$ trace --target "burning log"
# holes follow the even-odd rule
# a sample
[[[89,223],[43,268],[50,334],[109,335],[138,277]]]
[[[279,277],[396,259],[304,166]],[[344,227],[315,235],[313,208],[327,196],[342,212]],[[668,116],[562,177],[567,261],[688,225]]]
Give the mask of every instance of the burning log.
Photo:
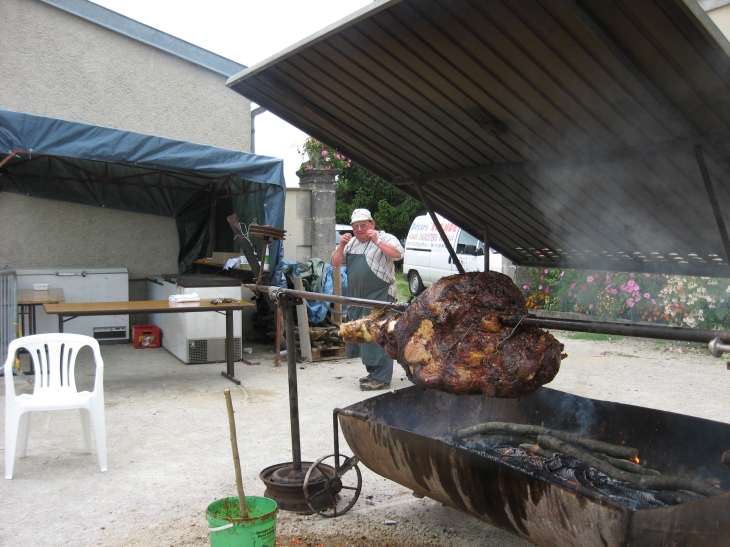
[[[629,460],[638,457],[638,449],[599,441],[561,430],[553,430],[539,426],[501,422],[488,422],[457,430],[454,434],[454,438],[460,439],[492,431],[499,431],[535,437],[542,435],[548,435],[583,447],[595,452],[601,452],[607,455]]]
[[[616,458],[597,452],[592,454],[594,456],[607,462],[617,468],[622,470],[639,474],[650,475],[661,475],[659,471],[641,466],[641,465],[629,460]]]
[[[642,488],[656,490],[688,490],[706,496],[713,496],[724,492],[716,487],[701,481],[684,477],[662,475],[658,476],[646,475],[639,475],[619,469],[609,463],[554,437],[547,435],[539,435],[537,439],[539,446],[560,452],[574,458],[578,459],[612,478],[633,484]]]
[[[494,431],[490,432],[486,432],[483,439],[479,442],[484,443],[490,446],[505,445],[519,445],[523,443],[534,443],[535,441],[534,437],[507,433],[499,431]],[[464,443],[467,445],[471,443]]]
[[[537,444],[526,443],[518,445],[529,452],[530,452],[547,459],[554,458],[555,454],[554,452],[549,451],[542,448]]]
[[[596,452],[590,454],[593,456],[603,460],[609,463],[615,467],[622,470],[639,474],[652,475],[661,475],[658,471],[644,467],[631,461],[622,459],[614,458],[601,453]],[[553,458],[555,453],[544,449],[539,446],[539,444],[531,444],[519,444],[520,447],[544,458]]]

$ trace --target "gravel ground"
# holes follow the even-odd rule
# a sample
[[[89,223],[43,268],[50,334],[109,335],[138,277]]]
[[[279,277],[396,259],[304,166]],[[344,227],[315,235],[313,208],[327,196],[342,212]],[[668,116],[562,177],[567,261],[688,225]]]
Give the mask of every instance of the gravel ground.
[[[99,473],[96,452],[85,454],[76,412],[37,413],[32,418],[28,457],[16,460],[14,479],[0,481],[0,546],[209,546],[204,510],[211,502],[236,494],[223,389],[231,388],[236,416],[244,486],[247,495],[263,495],[264,485],[257,476],[264,467],[291,460],[286,367],[273,368],[273,351],[267,346],[254,344],[251,358],[261,360],[261,366],[236,365],[236,373],[244,384],[239,388],[221,376],[224,364],[183,365],[163,349],[136,350],[130,345],[103,346],[109,472]],[[730,374],[723,360],[711,357],[707,351],[689,345],[632,339],[593,341],[576,339],[567,333],[553,332],[564,343],[569,356],[551,387],[587,397],[641,405],[730,423]],[[278,544],[285,546],[455,546],[524,547],[532,544],[429,499],[413,497],[411,491],[363,468],[363,492],[354,509],[334,520],[280,511],[277,530]],[[349,405],[370,395],[358,390],[357,380],[364,372],[358,360],[338,360],[298,366],[302,457],[311,461],[332,452],[332,408]],[[77,374],[81,389],[91,385],[93,370],[88,359],[84,359]],[[392,389],[410,386],[398,364]],[[18,390],[28,389],[21,380],[15,379]]]

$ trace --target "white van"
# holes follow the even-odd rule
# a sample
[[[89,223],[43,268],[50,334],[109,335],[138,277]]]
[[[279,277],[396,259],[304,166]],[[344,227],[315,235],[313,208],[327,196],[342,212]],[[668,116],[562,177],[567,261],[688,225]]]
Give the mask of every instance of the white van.
[[[416,218],[411,225],[406,242],[403,266],[403,276],[409,284],[410,293],[414,296],[420,294],[427,287],[442,277],[458,273],[458,269],[452,260],[436,228],[429,215],[424,215]],[[437,216],[449,241],[466,271],[484,271],[484,246],[482,242],[443,217]],[[490,270],[502,272],[502,256],[494,251],[490,250]]]

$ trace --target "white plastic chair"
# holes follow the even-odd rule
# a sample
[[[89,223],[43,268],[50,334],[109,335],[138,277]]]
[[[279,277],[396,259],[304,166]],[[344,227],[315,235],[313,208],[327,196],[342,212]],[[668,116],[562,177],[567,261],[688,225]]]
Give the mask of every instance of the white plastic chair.
[[[26,456],[30,423],[30,412],[79,408],[86,452],[91,452],[90,418],[93,418],[100,467],[102,472],[107,471],[107,465],[103,379],[103,362],[97,340],[87,336],[64,333],[51,333],[21,337],[10,342],[5,365],[6,402],[5,409],[5,478],[12,480],[18,432],[21,458]],[[19,348],[24,348],[31,356],[35,376],[33,393],[16,395],[13,376],[13,360]],[[92,392],[87,391],[77,392],[75,380],[75,364],[78,353],[85,346],[92,347],[96,368],[94,388]]]

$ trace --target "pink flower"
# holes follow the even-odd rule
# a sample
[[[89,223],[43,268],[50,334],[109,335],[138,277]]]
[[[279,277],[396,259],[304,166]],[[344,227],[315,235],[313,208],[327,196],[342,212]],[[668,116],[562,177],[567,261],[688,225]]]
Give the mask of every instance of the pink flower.
[[[541,290],[543,289],[543,286],[541,285],[539,285],[538,289]]]
[[[325,169],[325,170],[329,170],[332,168],[330,166],[326,166]]]
[[[613,295],[617,294],[618,290],[617,292],[617,288],[616,290],[615,288],[611,290],[611,294],[615,294]]]
[[[592,276],[588,276],[587,278],[587,282],[590,283],[592,283],[594,281],[594,277]]]
[[[543,271],[544,274],[548,274],[548,269],[546,269],[544,270]]]
[[[644,273],[642,274],[644,277],[648,277],[646,278],[650,277],[650,274],[648,273]]]
[[[306,168],[308,170],[312,170],[313,168],[313,166],[311,165],[307,165]]]
[[[560,275],[561,277],[564,276],[565,272],[563,271],[561,271]]]
[[[336,153],[335,156],[336,159],[340,159],[341,158],[340,154]]]
[[[635,301],[637,302],[641,300],[641,295],[637,293],[636,293],[635,297]]]
[[[627,305],[631,308],[633,308],[635,304],[633,299],[632,298],[628,298],[630,299],[627,299]]]
[[[588,288],[584,285],[581,285],[580,289],[582,290],[580,291],[586,291],[587,289]]]
[[[576,283],[572,283],[574,284],[571,284],[570,289],[574,289],[576,285]]]
[[[634,277],[634,273],[630,273],[629,275],[631,279],[632,278]]]
[[[590,304],[589,307],[589,309],[593,309],[594,305],[593,307],[593,304]]]
[[[651,303],[655,305],[656,304],[656,300],[652,299],[651,298]]]
[[[542,280],[544,279],[544,277],[542,274],[539,279]]]
[[[546,286],[545,289],[545,293],[548,294],[549,292],[550,287],[548,286]]]
[[[322,156],[326,156],[330,153],[326,150],[322,150],[321,154]]]
[[[523,289],[526,290],[530,289],[529,288],[529,286],[530,285],[527,284],[523,285]]]
[[[643,294],[644,298],[649,299],[651,297],[650,293],[647,292]]]

